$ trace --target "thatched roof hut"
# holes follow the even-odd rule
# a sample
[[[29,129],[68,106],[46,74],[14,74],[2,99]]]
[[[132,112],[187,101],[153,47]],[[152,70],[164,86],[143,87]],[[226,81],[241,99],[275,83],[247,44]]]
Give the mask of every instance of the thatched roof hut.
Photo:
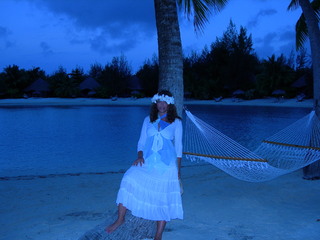
[[[46,97],[50,91],[49,84],[48,82],[41,78],[40,78],[36,80],[30,85],[28,87],[24,89],[24,92],[28,94],[29,96],[38,97]]]
[[[82,93],[82,95],[87,96],[91,96],[95,95],[96,91],[95,90],[99,87],[101,86],[95,79],[91,77],[87,77],[82,83],[80,83],[79,87]]]
[[[89,77],[85,78],[85,79],[82,83],[81,82],[79,86],[81,90],[83,90],[88,89],[93,90],[99,87],[100,87],[100,85],[95,79],[91,77]]]
[[[134,75],[129,79],[128,84],[128,89],[130,90],[131,96],[135,96],[142,95],[140,94],[144,91],[143,90],[140,78],[139,78],[135,75]]]

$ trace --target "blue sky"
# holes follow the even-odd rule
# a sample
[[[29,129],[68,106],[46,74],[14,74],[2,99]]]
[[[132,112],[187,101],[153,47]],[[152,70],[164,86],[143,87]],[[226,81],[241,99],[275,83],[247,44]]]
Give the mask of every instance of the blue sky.
[[[157,52],[157,41],[153,0],[4,0],[0,0],[0,71],[9,65],[16,64],[21,68],[28,69],[39,67],[51,75],[59,66],[63,66],[68,72],[77,67],[81,67],[87,72],[92,64],[98,63],[104,65],[109,62],[116,56],[125,55],[132,68],[134,74],[147,58],[151,59]],[[295,24],[301,13],[300,9],[293,11],[286,11],[290,1],[278,0],[229,0],[228,5],[219,13],[211,14],[209,25],[207,24],[202,35],[195,34],[192,24],[182,13],[180,19],[180,28],[184,54],[188,55],[192,51],[201,51],[205,45],[209,46],[217,37],[221,37],[232,19],[238,29],[242,26],[247,28],[248,34],[252,34],[253,44],[259,58],[265,58],[274,54],[278,56],[282,53],[288,55],[295,47]]]

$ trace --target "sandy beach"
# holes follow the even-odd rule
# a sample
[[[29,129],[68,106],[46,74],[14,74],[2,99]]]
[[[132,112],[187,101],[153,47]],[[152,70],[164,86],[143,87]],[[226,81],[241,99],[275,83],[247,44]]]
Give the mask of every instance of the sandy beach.
[[[0,106],[36,106],[40,105],[55,106],[66,105],[87,106],[122,105],[150,105],[150,98],[142,98],[138,99],[128,98],[119,98],[115,101],[108,99],[82,98],[30,98],[26,99],[0,99]],[[295,99],[284,99],[278,100],[274,98],[259,99],[247,100],[237,100],[230,98],[226,98],[218,102],[211,100],[198,100],[186,99],[184,102],[185,105],[228,105],[251,106],[266,106],[289,107],[301,107],[312,108],[313,104],[313,99],[307,99],[303,101],[299,102]]]
[[[168,223],[163,238],[165,240],[286,240],[318,240],[320,235],[320,181],[313,181],[303,180],[301,170],[282,176],[270,181],[259,183],[252,183],[239,180],[232,177],[211,165],[201,163],[182,168],[182,180],[184,188],[183,200],[184,220],[174,220]],[[0,240],[75,240],[80,238],[84,233],[113,216],[116,210],[115,200],[123,172],[71,175],[53,175],[45,176],[0,178]],[[47,99],[35,98],[33,99],[0,99],[0,107],[12,106],[65,105],[150,105],[150,99],[119,99],[115,102],[108,99]],[[312,108],[313,100],[298,102],[294,99],[283,99],[279,101],[270,98],[235,102],[231,99],[224,99],[219,102],[186,100],[185,105],[208,104],[294,107],[301,107]]]

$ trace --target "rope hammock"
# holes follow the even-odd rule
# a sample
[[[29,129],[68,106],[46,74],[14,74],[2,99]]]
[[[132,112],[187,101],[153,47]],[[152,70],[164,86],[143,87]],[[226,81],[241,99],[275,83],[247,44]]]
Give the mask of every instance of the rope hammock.
[[[232,176],[244,181],[255,182],[260,182],[270,180],[277,177],[294,171],[310,164],[320,159],[320,121],[314,111],[262,142],[260,146],[254,151],[252,151],[246,148],[195,116],[190,111],[185,110],[187,116],[184,143],[185,154],[187,158],[193,161],[198,160],[203,160],[214,165]]]

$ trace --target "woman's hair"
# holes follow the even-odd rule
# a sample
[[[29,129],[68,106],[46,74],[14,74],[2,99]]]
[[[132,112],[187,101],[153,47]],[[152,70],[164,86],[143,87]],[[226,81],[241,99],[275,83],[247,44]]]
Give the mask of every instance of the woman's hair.
[[[174,122],[176,118],[181,119],[178,115],[177,113],[176,106],[173,104],[168,104],[167,117],[168,122],[170,123]],[[157,105],[156,103],[152,103],[150,113],[150,121],[153,122],[157,120],[158,118],[158,112]],[[166,95],[170,97],[173,97],[172,93],[170,91],[164,90],[162,90],[158,92],[158,95]]]

